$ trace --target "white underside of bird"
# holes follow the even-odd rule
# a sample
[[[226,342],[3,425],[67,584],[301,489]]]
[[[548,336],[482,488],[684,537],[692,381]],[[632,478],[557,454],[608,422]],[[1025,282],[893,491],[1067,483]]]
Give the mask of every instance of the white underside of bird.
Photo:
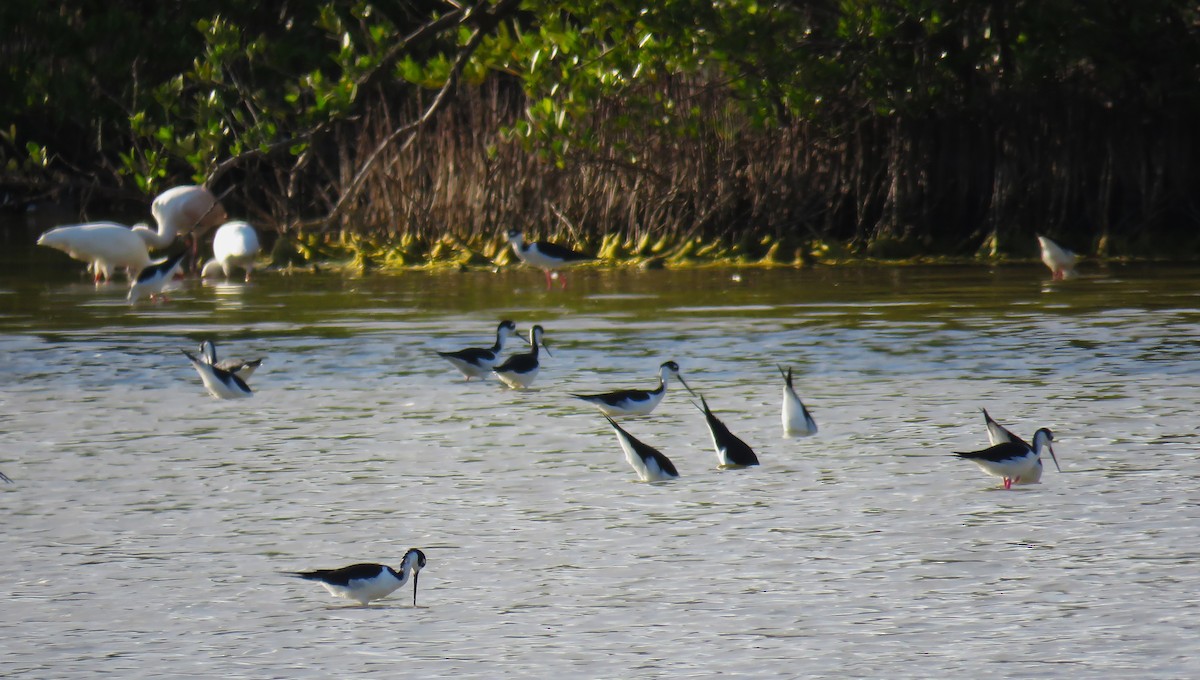
[[[207,229],[225,222],[227,218],[226,212],[214,194],[204,186],[189,185],[171,188],[157,196],[152,203],[151,212],[157,224],[157,230],[143,224],[135,226],[133,230],[143,239],[148,247],[155,249],[164,249],[171,245],[177,236],[189,233],[198,228]]]
[[[785,379],[785,383],[783,387],[783,399],[781,415],[784,437],[812,436],[818,432],[818,426],[795,391],[790,367],[786,372],[780,367],[781,373]]]
[[[1060,280],[1076,276],[1075,268],[1078,258],[1076,254],[1060,246],[1048,238],[1039,235],[1037,238],[1041,247],[1041,254],[1042,260],[1051,271],[1053,279]]]

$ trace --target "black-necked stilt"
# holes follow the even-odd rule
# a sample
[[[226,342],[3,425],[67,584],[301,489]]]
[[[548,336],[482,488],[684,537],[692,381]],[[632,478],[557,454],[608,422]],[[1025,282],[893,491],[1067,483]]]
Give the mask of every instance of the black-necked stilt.
[[[1041,259],[1051,271],[1053,280],[1062,280],[1075,276],[1075,267],[1078,257],[1075,253],[1062,247],[1047,237],[1037,236],[1041,249]]]
[[[218,360],[215,345],[212,340],[205,340],[200,343],[199,349],[202,360],[211,365],[227,372],[236,374],[244,380],[249,379],[256,370],[264,362],[263,358],[247,361],[230,359]]]
[[[986,408],[980,408],[985,418],[985,422],[988,434],[989,444],[994,445],[1010,442],[1016,442],[1025,446],[1030,446],[1024,440],[1002,426],[991,417]]]
[[[673,361],[667,361],[660,366],[658,387],[652,390],[632,389],[592,395],[576,394],[571,395],[597,406],[606,416],[625,415],[645,415],[653,411],[661,401],[666,391],[669,376],[674,375],[689,392],[695,394],[682,378],[678,364]]]
[[[253,396],[249,386],[238,375],[212,365],[206,360],[199,359],[186,350],[180,350],[189,359],[199,374],[205,387],[212,396],[222,399],[233,399]]]
[[[1034,435],[1032,446],[1020,441],[1006,441],[977,452],[955,452],[956,456],[970,460],[978,465],[984,472],[1002,479],[1005,489],[1009,489],[1014,484],[1026,484],[1037,483],[1040,479],[1043,468],[1040,455],[1043,444],[1049,450],[1057,468],[1058,464],[1052,447],[1053,435],[1048,428],[1040,428]]]
[[[426,566],[426,557],[420,549],[412,548],[405,553],[399,572],[386,565],[371,563],[361,563],[337,569],[325,569],[302,572],[285,572],[286,574],[320,582],[331,595],[357,601],[365,607],[372,601],[384,598],[405,584],[411,570],[413,581],[413,606],[416,606],[417,585],[420,571]]]
[[[492,370],[500,380],[513,389],[525,389],[533,382],[537,375],[540,367],[538,358],[539,348],[545,349],[549,356],[550,353],[542,338],[545,330],[539,325],[534,325],[530,332],[530,343],[532,347],[531,352],[513,355]]]
[[[757,466],[759,462],[753,450],[743,441],[731,433],[727,427],[716,417],[708,406],[705,399],[701,396],[701,405],[694,404],[705,416],[718,458],[720,468]]]
[[[136,302],[142,297],[148,295],[152,300],[160,296],[165,285],[172,279],[189,252],[183,250],[159,262],[147,266],[140,272],[130,288],[127,298],[130,302]]]
[[[111,280],[114,269],[125,269],[131,279],[151,263],[147,247],[143,240],[129,228],[118,223],[101,222],[59,227],[47,231],[38,238],[37,245],[53,248],[62,251],[74,259],[89,263],[89,268],[93,271],[95,284],[99,284],[102,280]]]
[[[792,371],[790,367],[785,372],[782,366],[777,366],[785,380],[783,391],[782,420],[784,437],[816,435],[818,429],[817,424],[797,394],[793,386]]]
[[[531,242],[527,244],[523,242],[523,234],[518,230],[510,230],[507,236],[517,257],[523,262],[529,265],[543,270],[546,276],[547,287],[551,287],[552,273],[565,267],[588,261],[595,260],[593,256],[584,254],[567,247],[544,241]],[[565,277],[560,275],[560,285],[565,288],[566,284]]]
[[[468,348],[451,352],[438,352],[439,356],[446,359],[465,376],[468,381],[473,377],[481,379],[491,372],[498,360],[506,340],[517,332],[516,324],[510,320],[502,320],[497,328],[495,344],[489,348]]]
[[[679,475],[674,465],[664,454],[635,438],[622,428],[610,416],[604,415],[616,434],[619,443],[624,452],[629,463],[642,481],[652,482],[676,479]]]
[[[245,270],[245,281],[249,281],[260,247],[258,236],[254,227],[245,221],[236,220],[225,223],[218,228],[214,236],[212,246],[214,259],[205,264],[201,273],[203,279],[223,274],[225,278],[229,278],[234,270],[239,269]]]

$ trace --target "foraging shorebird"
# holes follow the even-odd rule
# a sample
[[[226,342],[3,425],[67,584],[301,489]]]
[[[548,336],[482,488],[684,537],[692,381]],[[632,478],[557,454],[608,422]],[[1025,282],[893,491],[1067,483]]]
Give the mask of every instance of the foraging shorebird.
[[[1060,246],[1049,238],[1042,236],[1037,236],[1041,249],[1041,259],[1051,271],[1053,280],[1065,280],[1076,275],[1075,267],[1078,257],[1075,253]]]
[[[790,367],[785,372],[782,366],[776,366],[785,380],[783,392],[782,418],[784,437],[809,436],[817,433],[818,427],[811,415],[797,394],[793,386],[792,371]]]
[[[248,361],[231,359],[218,360],[215,345],[212,340],[203,340],[199,347],[201,359],[210,365],[236,375],[244,380],[249,379],[264,360],[263,358]]]
[[[482,379],[494,368],[507,339],[517,333],[516,324],[510,320],[502,320],[497,327],[495,344],[489,348],[468,348],[451,352],[438,352],[438,355],[446,359],[465,376],[467,381],[474,377]]]
[[[220,272],[228,279],[233,271],[240,268],[245,271],[245,281],[249,281],[260,247],[256,230],[248,223],[240,220],[227,222],[219,227],[214,236],[212,245],[214,258],[205,264],[201,273],[202,278],[216,277]]]
[[[180,350],[190,361],[199,374],[206,389],[213,396],[220,399],[230,399],[243,398],[252,396],[252,391],[242,378],[235,374],[213,365],[206,359],[200,359],[185,350]]]
[[[700,396],[702,407],[693,403],[705,416],[715,449],[718,457],[719,467],[724,468],[734,468],[760,465],[753,450],[743,441],[731,433],[727,427],[716,417],[706,403],[705,399]]]
[[[985,473],[1001,478],[1005,489],[1010,489],[1013,484],[1023,484],[1037,483],[1040,479],[1042,470],[1041,449],[1044,445],[1049,450],[1057,468],[1061,471],[1052,447],[1053,435],[1048,428],[1040,428],[1034,435],[1032,446],[1021,441],[1010,441],[997,444],[983,450],[974,452],[955,452],[956,456],[975,462]]]
[[[158,262],[152,264],[143,269],[132,284],[127,298],[131,303],[136,302],[143,296],[149,296],[152,301],[159,298],[166,299],[162,295],[163,288],[172,280],[188,253],[184,250]]]
[[[549,350],[542,339],[545,330],[539,325],[534,325],[530,332],[530,343],[532,347],[530,352],[511,356],[501,364],[492,369],[494,374],[503,382],[511,388],[516,389],[524,389],[529,387],[537,376],[540,366],[538,358],[539,348],[545,349],[549,356]]]
[[[589,402],[599,408],[606,416],[625,415],[645,415],[653,411],[661,401],[666,391],[669,376],[675,376],[687,390],[695,395],[680,374],[680,367],[673,361],[667,361],[660,366],[658,387],[651,390],[631,389],[591,395],[573,394],[576,398]]]
[[[664,481],[678,478],[679,474],[673,464],[664,454],[636,439],[621,427],[609,416],[605,414],[606,419],[613,429],[629,463],[642,481],[651,482]]]
[[[545,274],[547,287],[551,287],[553,275],[562,268],[595,259],[594,257],[554,243],[543,241],[532,242],[527,244],[523,242],[523,234],[518,230],[509,230],[507,237],[517,257],[524,263],[543,270]],[[560,284],[564,289],[566,285],[565,276],[560,276]]]
[[[47,231],[40,235],[36,244],[62,251],[72,258],[89,263],[89,268],[93,271],[95,284],[110,280],[115,269],[125,269],[131,278],[151,264],[146,244],[134,231],[123,225],[111,222],[92,223],[58,227]]]
[[[419,573],[426,565],[426,557],[420,549],[412,548],[405,553],[399,572],[384,564],[362,563],[336,569],[323,569],[304,572],[284,572],[285,574],[320,582],[331,595],[359,602],[362,606],[366,606],[372,601],[384,598],[406,584],[411,571],[413,582],[413,604],[415,608]]]

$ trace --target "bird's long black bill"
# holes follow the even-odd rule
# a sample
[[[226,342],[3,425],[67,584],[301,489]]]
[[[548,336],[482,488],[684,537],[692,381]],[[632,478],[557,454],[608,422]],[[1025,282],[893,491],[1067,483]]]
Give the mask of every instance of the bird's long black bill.
[[[694,396],[698,397],[697,393],[688,385],[681,375],[678,375],[681,384],[688,390],[688,392]]]
[[[1057,471],[1061,473],[1062,471],[1060,467],[1053,449],[1053,445],[1047,444],[1047,448],[1051,455],[1052,459],[1055,464]]]
[[[419,576],[419,572],[414,571],[413,580],[413,606],[416,607],[417,603],[417,588]]]

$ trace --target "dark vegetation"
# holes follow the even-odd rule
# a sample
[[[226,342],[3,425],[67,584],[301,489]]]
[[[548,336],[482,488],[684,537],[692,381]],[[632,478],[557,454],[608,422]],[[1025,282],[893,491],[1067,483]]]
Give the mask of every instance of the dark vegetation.
[[[224,195],[229,212],[282,235],[310,258],[336,242],[387,264],[493,257],[507,227],[574,240],[613,257],[670,253],[676,259],[714,254],[786,262],[816,254],[1030,256],[1039,232],[1085,252],[1122,256],[1196,256],[1200,251],[1200,3],[1171,0],[1013,0],[986,2],[943,0],[568,2],[498,0],[470,5],[450,1],[273,3],[98,0],[18,1],[0,4],[0,181],[6,208],[49,199],[77,205],[81,219],[147,211],[150,196],[174,184],[202,182]]]

